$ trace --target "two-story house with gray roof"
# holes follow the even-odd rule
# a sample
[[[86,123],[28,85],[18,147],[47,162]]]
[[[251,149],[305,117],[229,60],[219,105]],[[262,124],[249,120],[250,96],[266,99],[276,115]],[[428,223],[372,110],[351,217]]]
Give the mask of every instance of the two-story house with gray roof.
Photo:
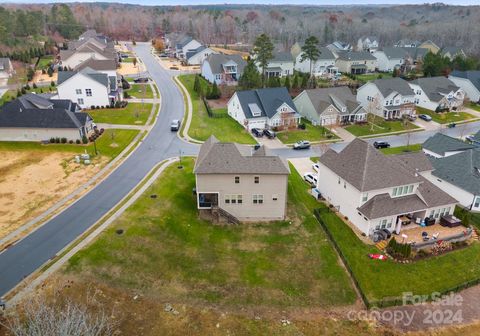
[[[385,47],[381,50],[378,50],[372,53],[377,58],[378,70],[384,72],[391,72],[396,69],[400,69],[404,66],[405,60],[407,53],[403,48],[389,47]]]
[[[469,71],[453,71],[448,77],[453,83],[462,89],[465,93],[467,98],[471,101],[480,103],[480,70],[473,70]]]
[[[198,65],[202,64],[207,57],[212,54],[216,54],[217,52],[203,45],[195,49],[187,51],[185,58],[188,65]]]
[[[300,115],[297,110],[285,86],[278,88],[269,88],[241,91],[237,91],[231,98],[228,103],[228,114],[243,126],[249,130],[253,128],[266,129],[276,128],[281,129],[293,127],[297,126],[301,119]]]
[[[192,50],[196,50],[198,48],[202,46],[202,44],[198,41],[189,36],[186,36],[178,41],[175,45],[175,57],[179,58],[180,59],[186,59],[187,52]]]
[[[379,46],[379,41],[377,37],[373,36],[364,36],[360,38],[359,38],[357,42],[357,51],[367,51],[373,53],[378,50]]]
[[[376,57],[369,52],[363,51],[356,52],[354,51],[349,51],[347,52],[338,52],[338,57],[335,64],[339,71],[343,73],[358,74],[362,74],[376,71],[377,65],[377,61]]]
[[[427,157],[422,153],[414,153],[395,155],[385,155],[364,140],[357,138],[338,153],[330,149],[319,158],[318,181],[317,187],[325,199],[331,204],[357,228],[363,233],[371,237],[376,230],[383,229],[398,233],[415,225],[408,225],[404,218],[411,218],[412,222],[419,224],[428,217],[438,222],[442,216],[452,214],[457,203],[456,199],[443,191],[419,174],[433,169]]]
[[[243,73],[243,71],[247,64],[247,62],[239,55],[211,54],[203,61],[201,68],[201,74],[206,80],[213,84],[214,82],[218,85],[237,85],[239,80]]]
[[[301,116],[312,122],[312,124],[326,126],[326,125],[345,124],[365,121],[367,117],[365,109],[357,102],[356,98],[347,86],[340,87],[322,88],[305,90],[292,100]]]
[[[319,48],[320,54],[318,60],[314,61],[312,67],[312,76],[325,76],[332,75],[336,74],[338,69],[335,66],[335,57],[333,53],[329,49],[325,47]],[[310,73],[310,65],[311,61],[307,59],[302,61],[302,56],[303,52],[300,52],[296,57],[294,66],[295,70],[301,72],[306,73]]]
[[[408,82],[400,78],[396,77],[397,78],[379,79],[365,84],[357,90],[357,101],[365,108],[368,113],[372,113],[386,119],[396,119],[400,118],[404,115],[412,116],[416,114],[415,103],[415,94]]]
[[[286,215],[288,178],[290,171],[287,161],[271,153],[263,146],[249,146],[232,143],[221,143],[212,135],[201,147],[194,169],[196,180],[197,207],[201,211],[220,217],[228,221],[262,221],[283,220]]]
[[[274,77],[282,77],[290,75],[293,75],[294,67],[294,61],[291,52],[273,52],[273,59],[270,60],[265,70],[265,74],[267,78]],[[259,64],[257,62],[257,67],[260,73],[262,73],[262,70]]]
[[[416,105],[433,111],[446,111],[455,110],[463,106],[465,96],[465,92],[453,82],[445,77],[439,76],[437,77],[433,77],[419,78],[413,81],[409,82],[410,87],[414,90],[415,93]]]

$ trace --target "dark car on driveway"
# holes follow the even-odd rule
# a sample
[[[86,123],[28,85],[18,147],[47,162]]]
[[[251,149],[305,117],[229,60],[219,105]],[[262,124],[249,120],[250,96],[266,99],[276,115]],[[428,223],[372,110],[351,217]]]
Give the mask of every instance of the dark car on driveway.
[[[390,146],[390,144],[388,142],[384,141],[375,141],[373,145],[376,149],[385,148],[389,148]]]
[[[293,149],[296,150],[305,149],[309,149],[310,147],[311,146],[309,141],[298,141],[293,145]]]
[[[276,137],[276,133],[274,131],[265,129],[263,133],[267,138],[272,139]]]
[[[134,82],[137,83],[147,83],[149,80],[149,78],[145,77],[142,77],[134,79]]]
[[[256,128],[252,128],[251,131],[252,134],[256,137],[263,137],[264,133],[261,129]]]

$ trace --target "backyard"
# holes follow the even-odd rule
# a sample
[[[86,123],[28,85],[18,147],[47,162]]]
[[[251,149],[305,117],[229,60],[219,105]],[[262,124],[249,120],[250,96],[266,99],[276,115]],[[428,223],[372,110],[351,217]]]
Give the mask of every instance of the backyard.
[[[392,132],[404,133],[409,131],[420,130],[420,128],[412,123],[408,121],[397,120],[393,121],[388,121],[378,116],[372,114],[368,114],[368,123],[357,124],[353,124],[345,127],[346,130],[354,135],[359,137],[363,136],[367,137],[387,133],[394,133]]]
[[[126,91],[129,95],[138,99],[152,99],[153,97],[153,93],[150,85],[148,84],[131,84],[131,85],[130,89],[126,90]]]
[[[416,106],[417,115],[421,114],[425,114],[431,116],[433,121],[442,124],[446,124],[458,122],[476,118],[474,116],[466,112],[455,112],[457,111],[438,113],[419,106]]]
[[[401,154],[411,152],[418,152],[422,150],[422,145],[420,144],[412,144],[410,145],[401,146],[395,147],[385,148],[379,149],[385,154],[390,155]]]
[[[36,69],[42,70],[44,69],[46,70],[51,62],[53,61],[53,56],[42,56],[39,60],[37,66],[36,64]]]
[[[188,130],[188,135],[193,138],[202,141],[207,140],[211,135],[215,135],[220,141],[227,141],[236,142],[244,144],[255,144],[256,142],[254,138],[250,135],[248,131],[227,114],[226,108],[212,110],[217,117],[213,118],[209,117],[205,105],[198,95],[193,89],[195,75],[180,75],[178,78],[188,91],[192,101],[192,118],[190,126]]]
[[[182,161],[183,170],[174,165],[166,169],[158,180],[118,219],[94,243],[71,258],[65,272],[87,282],[97,282],[127,291],[140,290],[149,298],[172,300],[176,302],[193,303],[206,303],[231,307],[308,307],[331,307],[351,305],[357,300],[346,273],[339,264],[336,254],[311,211],[318,204],[307,192],[307,186],[294,169],[289,179],[288,220],[235,226],[219,226],[198,218],[195,198],[191,191],[195,184],[193,170],[193,158]],[[124,230],[120,236],[117,230]]]
[[[282,131],[277,133],[277,137],[285,144],[292,144],[298,141],[307,140],[312,142],[316,142],[324,140],[334,140],[339,138],[326,128],[321,126],[313,126],[307,119],[302,119],[302,123],[305,124],[305,130],[297,128],[292,130]]]
[[[151,111],[153,104],[149,103],[130,103],[124,108],[112,108],[89,110],[88,112],[93,118],[95,123],[123,124],[126,125],[145,125],[146,121],[147,121]]]

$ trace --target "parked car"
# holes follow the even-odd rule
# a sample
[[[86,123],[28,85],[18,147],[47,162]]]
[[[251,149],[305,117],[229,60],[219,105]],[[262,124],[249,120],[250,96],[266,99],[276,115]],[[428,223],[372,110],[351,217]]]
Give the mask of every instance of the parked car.
[[[389,148],[390,146],[390,144],[388,142],[384,141],[375,141],[373,145],[376,149],[385,148]]]
[[[274,131],[265,129],[263,133],[267,138],[272,139],[276,137],[276,133]]]
[[[319,165],[318,163],[314,163],[313,165],[312,163],[312,167],[314,171],[318,173],[319,169]]]
[[[146,83],[150,80],[149,79],[148,77],[141,77],[134,79],[134,82],[137,83]]]
[[[315,186],[317,185],[318,177],[317,175],[311,172],[308,172],[304,174],[304,180],[310,184],[310,185]]]
[[[264,132],[260,129],[256,128],[252,128],[251,130],[252,134],[256,137],[263,137]]]
[[[418,117],[423,120],[428,122],[432,120],[432,117],[428,115],[424,114],[420,114]]]
[[[415,115],[410,115],[407,117],[409,121],[415,121],[417,118],[417,116]]]
[[[469,135],[465,137],[466,140],[471,143],[476,144],[480,144],[480,141],[475,138],[475,135]]]
[[[310,147],[311,146],[309,141],[298,141],[293,145],[293,149],[296,150],[305,149],[309,149]]]
[[[171,131],[178,131],[180,128],[180,121],[176,119],[174,120],[172,120],[170,127]]]

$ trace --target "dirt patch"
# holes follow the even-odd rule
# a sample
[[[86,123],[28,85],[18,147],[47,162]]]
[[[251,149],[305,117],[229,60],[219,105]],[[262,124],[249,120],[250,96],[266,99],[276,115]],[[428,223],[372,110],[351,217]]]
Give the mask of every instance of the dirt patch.
[[[41,84],[48,83],[46,84],[50,85],[51,81],[57,82],[58,77],[58,73],[57,72],[53,73],[51,77],[47,74],[42,74],[42,72],[41,70],[37,70],[33,78],[32,83]],[[47,92],[48,90],[48,85],[44,91]]]
[[[226,98],[222,98],[213,100],[208,100],[209,106],[213,109],[226,108],[228,103],[229,99],[228,97],[224,97]]]
[[[117,69],[117,73],[121,75],[131,75],[140,73],[145,71],[145,67],[142,63],[137,61],[137,64],[134,66],[133,62],[122,62],[119,69]]]
[[[0,164],[0,210],[0,237],[4,237],[25,223],[46,210],[57,201],[66,196],[88,180],[92,176],[99,171],[104,162],[97,161],[88,166],[81,165],[74,162],[74,153],[67,153],[26,152],[2,152],[2,160]]]
[[[171,67],[175,67],[179,69],[177,70],[183,71],[187,71],[200,70],[200,66],[197,65],[193,66],[185,66],[181,64],[180,60],[172,58],[160,58],[160,64],[166,69],[170,69]]]

